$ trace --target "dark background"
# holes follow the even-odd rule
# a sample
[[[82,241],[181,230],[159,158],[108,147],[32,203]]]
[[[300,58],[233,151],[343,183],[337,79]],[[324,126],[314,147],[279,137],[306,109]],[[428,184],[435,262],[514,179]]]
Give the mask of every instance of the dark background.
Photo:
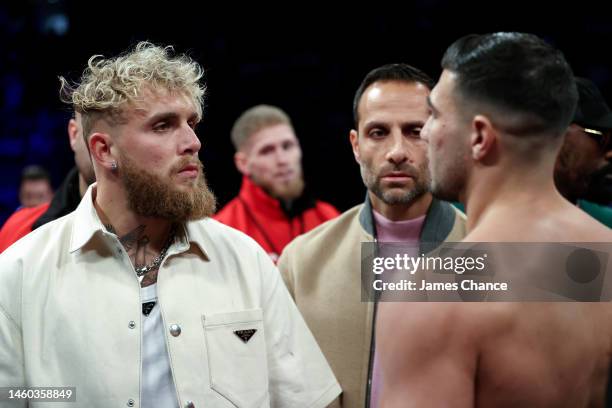
[[[76,81],[92,54],[113,56],[141,40],[174,45],[177,51],[188,53],[205,67],[208,87],[204,117],[198,131],[204,146],[200,154],[211,186],[222,205],[238,192],[240,177],[233,165],[229,133],[233,122],[243,110],[260,103],[275,104],[286,110],[292,118],[303,148],[306,180],[317,196],[344,210],[363,200],[364,188],[348,142],[348,133],[352,125],[352,97],[361,80],[370,69],[386,63],[407,61],[438,78],[440,58],[448,45],[463,34],[499,31],[525,31],[540,35],[564,51],[576,74],[589,77],[597,83],[608,101],[612,101],[612,18],[601,3],[580,2],[572,4],[528,2],[490,2],[479,5],[440,0],[408,2],[401,7],[384,3],[358,5],[287,3],[275,6],[259,5],[247,7],[238,3],[176,2],[150,3],[45,0],[0,3],[0,224],[18,207],[17,195],[20,172],[28,164],[41,164],[51,172],[54,187],[58,186],[74,162],[65,129],[71,110],[59,102],[57,77],[61,74]]]

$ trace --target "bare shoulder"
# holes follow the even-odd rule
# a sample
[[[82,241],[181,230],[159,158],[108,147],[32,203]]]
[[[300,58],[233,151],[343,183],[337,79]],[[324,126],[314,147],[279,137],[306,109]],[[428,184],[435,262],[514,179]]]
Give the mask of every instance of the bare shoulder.
[[[480,345],[478,341],[479,335],[474,325],[479,320],[473,315],[480,313],[480,309],[467,304],[455,303],[408,303],[388,302],[379,304],[376,338],[386,389],[384,398],[388,406],[404,406],[408,397],[414,406],[447,406],[449,400],[456,407],[467,407],[474,406],[474,381],[477,370]]]
[[[482,242],[612,242],[612,229],[602,224],[585,212],[567,201],[563,201],[550,207],[533,209],[529,208],[510,208],[503,211],[493,212],[466,236],[465,241]]]
[[[551,241],[562,242],[612,242],[612,230],[598,221],[583,210],[567,201],[563,201],[557,210],[551,212],[550,219],[543,218],[540,223],[547,223],[547,229],[557,235],[557,239],[551,239]]]
[[[472,304],[460,303],[437,303],[417,302],[411,303],[388,302],[379,304],[378,317],[378,330],[387,333],[386,338],[400,338],[418,333],[420,342],[409,342],[415,347],[420,345],[424,347],[443,347],[447,343],[456,345],[469,343],[477,345],[480,332],[486,328],[485,317],[491,314],[485,304],[477,303]]]

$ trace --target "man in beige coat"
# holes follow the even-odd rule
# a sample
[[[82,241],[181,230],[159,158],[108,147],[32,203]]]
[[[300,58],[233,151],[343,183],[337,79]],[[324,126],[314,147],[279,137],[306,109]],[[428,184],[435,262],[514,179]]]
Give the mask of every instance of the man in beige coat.
[[[426,251],[425,244],[435,245],[444,241],[460,241],[465,234],[465,216],[449,204],[433,198],[428,190],[429,176],[426,152],[428,144],[420,139],[420,131],[428,117],[427,97],[432,87],[431,79],[416,68],[403,64],[392,64],[375,69],[366,76],[356,93],[353,105],[356,129],[350,131],[350,142],[367,191],[365,202],[293,241],[283,252],[278,265],[291,294],[329,362],[344,392],[332,405],[348,408],[378,405],[380,378],[375,350],[374,327],[377,306],[375,302],[361,301],[362,283],[360,274],[361,242],[409,242]]]

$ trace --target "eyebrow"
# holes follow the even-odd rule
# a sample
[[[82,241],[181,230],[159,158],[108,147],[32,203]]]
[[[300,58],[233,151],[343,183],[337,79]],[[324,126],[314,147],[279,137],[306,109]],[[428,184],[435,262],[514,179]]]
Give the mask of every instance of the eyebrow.
[[[377,127],[379,127],[384,128],[389,126],[385,123],[381,121],[375,121],[377,120],[373,121],[367,122],[364,124],[364,129],[371,129]]]
[[[173,112],[162,112],[152,116],[152,117],[147,120],[148,123],[155,123],[161,121],[167,121],[174,120],[178,118],[178,114],[177,114]]]
[[[177,120],[179,119],[179,115],[175,112],[161,112],[159,113],[154,115],[150,118],[147,121],[148,124],[153,124],[157,122],[164,121],[172,121]],[[195,112],[190,116],[189,120],[194,119],[199,121],[199,117],[198,116]]]
[[[264,151],[277,149],[276,148],[276,145],[273,143],[268,143],[261,146],[259,146],[254,150],[256,153],[260,153]]]
[[[369,130],[373,128],[379,127],[380,128],[388,128],[389,126],[387,123],[379,121],[371,121],[373,122],[368,122],[364,125],[364,129]],[[425,122],[421,121],[410,121],[408,122],[402,122],[401,124],[402,128],[409,127],[423,127]]]

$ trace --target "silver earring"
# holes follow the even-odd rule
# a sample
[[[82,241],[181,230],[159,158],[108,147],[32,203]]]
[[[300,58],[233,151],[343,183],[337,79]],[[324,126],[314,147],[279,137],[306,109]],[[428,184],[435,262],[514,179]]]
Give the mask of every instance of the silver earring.
[[[111,169],[112,171],[116,171],[118,167],[117,163],[114,160],[111,164]]]

